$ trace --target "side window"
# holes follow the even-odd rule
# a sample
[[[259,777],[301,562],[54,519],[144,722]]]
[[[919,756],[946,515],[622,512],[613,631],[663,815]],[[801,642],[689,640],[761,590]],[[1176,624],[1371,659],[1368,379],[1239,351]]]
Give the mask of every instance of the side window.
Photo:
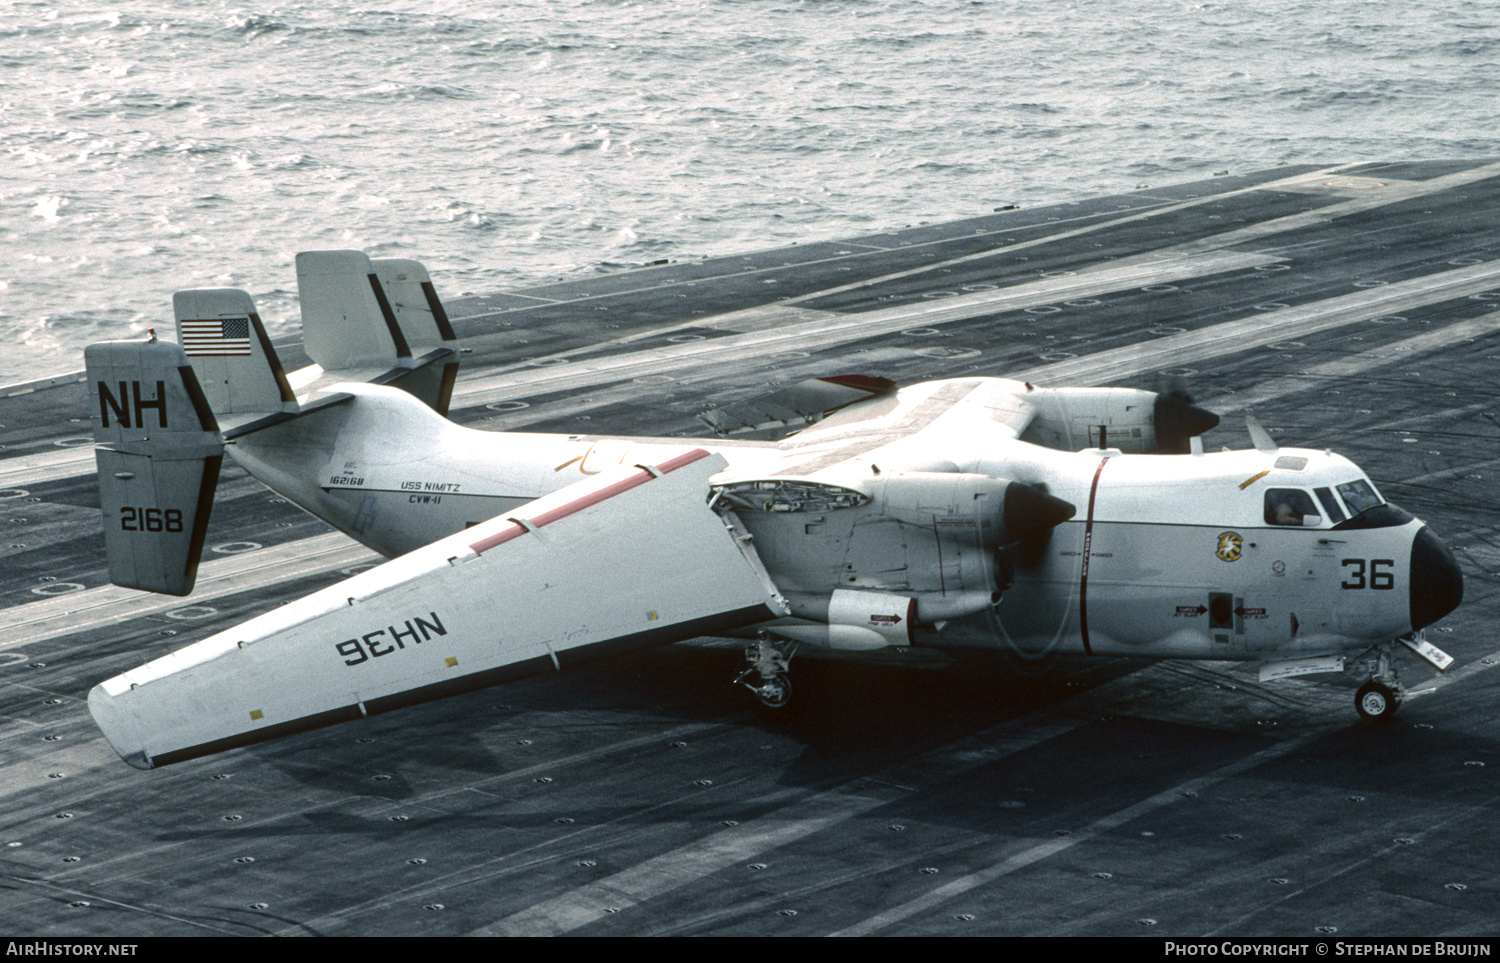
[[[1296,527],[1313,526],[1320,524],[1322,519],[1310,495],[1305,491],[1298,489],[1283,489],[1273,488],[1266,491],[1264,505],[1264,519],[1267,524],[1286,527]]]

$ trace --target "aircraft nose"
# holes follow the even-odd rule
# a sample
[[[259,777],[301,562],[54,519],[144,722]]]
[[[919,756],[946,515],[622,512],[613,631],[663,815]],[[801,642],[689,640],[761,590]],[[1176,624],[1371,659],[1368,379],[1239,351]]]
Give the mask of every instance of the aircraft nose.
[[[1456,608],[1463,599],[1463,581],[1460,569],[1451,551],[1424,525],[1413,539],[1410,564],[1410,606],[1412,629],[1418,630],[1438,620]]]

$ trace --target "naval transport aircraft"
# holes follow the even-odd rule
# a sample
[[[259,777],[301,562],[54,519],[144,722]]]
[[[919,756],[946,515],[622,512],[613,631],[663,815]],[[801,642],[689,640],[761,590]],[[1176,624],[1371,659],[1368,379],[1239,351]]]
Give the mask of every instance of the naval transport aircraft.
[[[791,702],[790,662],[799,645],[854,653],[906,647],[1261,662],[1261,679],[1350,670],[1364,677],[1355,706],[1365,719],[1388,719],[1402,697],[1392,656],[1406,649],[1443,671],[1453,660],[1424,639],[1423,630],[1460,604],[1463,580],[1452,555],[1421,521],[1388,502],[1360,468],[1335,452],[1282,448],[1251,420],[1252,449],[1205,454],[1199,437],[1219,419],[1175,394],[1120,388],[1045,387],[1001,378],[969,377],[902,386],[868,375],[821,378],[704,417],[721,436],[713,441],[476,431],[447,421],[460,346],[425,269],[417,262],[322,250],[296,258],[308,368],[284,373],[248,293],[225,288],[176,293],[177,341],[102,342],[86,350],[110,578],[117,584],[184,596],[192,590],[223,454],[287,499],[391,559],[381,565],[101,683],[89,695],[90,712],[119,754],[134,767],[155,767],[541,672],[609,652],[715,634],[747,641],[741,682],[769,712]],[[773,424],[803,426],[778,440],[763,437]]]

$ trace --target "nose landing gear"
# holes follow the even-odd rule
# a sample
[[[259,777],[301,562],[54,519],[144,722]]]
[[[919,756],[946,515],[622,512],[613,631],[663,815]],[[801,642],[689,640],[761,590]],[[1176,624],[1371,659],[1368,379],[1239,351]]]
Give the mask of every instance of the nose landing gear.
[[[1356,709],[1363,719],[1373,722],[1387,722],[1398,709],[1402,700],[1403,692],[1392,663],[1392,644],[1388,642],[1378,646],[1365,656],[1365,662],[1371,666],[1372,677],[1358,689],[1355,699]]]
[[[1394,714],[1400,704],[1400,689],[1389,686],[1378,680],[1372,679],[1364,684],[1356,693],[1356,707],[1361,717],[1372,722],[1386,721]]]
[[[1403,695],[1392,660],[1397,643],[1430,665],[1438,672],[1444,672],[1454,664],[1454,658],[1426,640],[1423,630],[1417,630],[1392,640],[1378,645],[1367,651],[1360,660],[1371,673],[1371,677],[1356,693],[1356,707],[1361,717],[1369,721],[1384,721],[1390,718],[1401,703]]]

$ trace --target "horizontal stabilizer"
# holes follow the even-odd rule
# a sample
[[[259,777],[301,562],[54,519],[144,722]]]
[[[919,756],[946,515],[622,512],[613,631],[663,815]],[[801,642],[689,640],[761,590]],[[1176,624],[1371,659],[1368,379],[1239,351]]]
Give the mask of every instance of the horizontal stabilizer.
[[[178,336],[212,410],[222,419],[231,414],[297,413],[299,406],[249,293],[236,289],[197,289],[175,292],[173,300]]]
[[[118,752],[135,767],[150,768],[562,667],[587,657],[692,637],[782,616],[788,610],[732,516],[720,516],[707,504],[710,477],[725,467],[724,458],[694,448],[651,468],[636,466],[597,476],[468,529],[104,683],[90,692],[90,712]]]
[[[85,348],[86,373],[99,407],[94,432],[107,561],[111,581],[121,586],[183,596],[193,589],[224,448],[214,415],[183,350],[178,344],[155,340],[147,342],[103,342]]]

